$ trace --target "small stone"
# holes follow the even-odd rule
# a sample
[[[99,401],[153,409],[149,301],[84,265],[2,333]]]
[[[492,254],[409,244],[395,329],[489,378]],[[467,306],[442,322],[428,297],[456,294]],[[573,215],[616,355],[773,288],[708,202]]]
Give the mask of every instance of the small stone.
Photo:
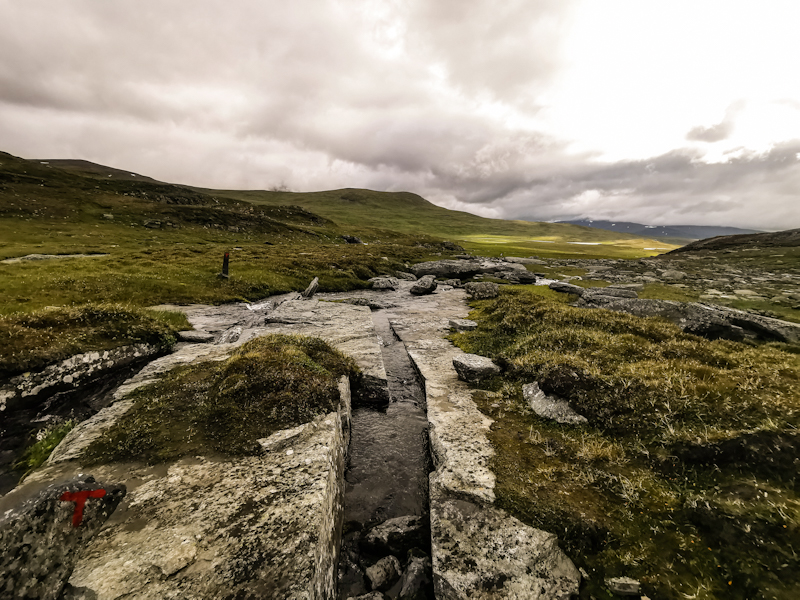
[[[477,323],[474,321],[466,319],[450,319],[449,322],[449,327],[457,331],[474,331],[477,327]]]
[[[607,578],[605,581],[606,585],[610,591],[622,596],[636,596],[640,595],[640,583],[636,580],[626,577],[617,577],[615,578]]]
[[[431,586],[431,560],[428,558],[412,558],[402,576],[401,585],[401,590],[398,599],[407,599],[414,600],[426,598],[425,590]]]
[[[487,378],[500,373],[501,369],[489,358],[473,354],[462,354],[453,358],[453,365],[459,376],[462,380],[472,383],[477,383]]]
[[[416,281],[417,277],[411,273],[398,271],[394,273],[397,279],[408,281]]]
[[[366,574],[370,581],[373,590],[379,590],[384,591],[389,589],[397,580],[400,576],[401,570],[401,566],[399,560],[394,556],[390,555],[381,559],[376,563],[370,567],[366,569]]]
[[[539,387],[538,383],[534,382],[523,386],[523,397],[533,411],[541,417],[553,420],[562,424],[578,425],[588,423],[587,419],[573,410],[565,400],[554,397],[547,396]]]

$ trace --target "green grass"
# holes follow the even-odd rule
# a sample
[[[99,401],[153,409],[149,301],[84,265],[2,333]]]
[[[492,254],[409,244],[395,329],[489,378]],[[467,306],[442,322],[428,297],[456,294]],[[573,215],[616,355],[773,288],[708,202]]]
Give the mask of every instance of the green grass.
[[[0,378],[10,377],[28,371],[40,370],[47,365],[80,353],[99,350],[105,350],[131,344],[142,343],[152,344],[167,349],[176,342],[176,331],[192,328],[183,314],[164,311],[150,311],[120,304],[102,304],[87,304],[77,307],[51,307],[28,313],[17,313],[0,317]]]
[[[68,433],[72,430],[75,425],[75,421],[69,420],[53,427],[42,430],[37,438],[36,442],[24,450],[22,456],[14,465],[14,469],[18,471],[23,471],[21,480],[36,469],[40,467],[48,458],[55,448]]]
[[[625,575],[641,580],[650,598],[792,598],[800,582],[798,557],[792,551],[800,542],[800,509],[795,466],[800,418],[800,357],[787,346],[767,345],[758,347],[694,337],[661,320],[567,306],[564,295],[508,286],[497,299],[473,303],[477,330],[451,336],[463,350],[489,356],[505,367],[505,374],[474,395],[479,407],[496,420],[489,435],[497,452],[490,465],[497,477],[498,503],[529,524],[557,532],[570,556],[591,575],[584,596],[611,597],[603,588],[603,577]],[[523,403],[521,385],[536,380],[546,392],[566,398],[590,423],[580,427],[561,426],[536,417]]]
[[[298,425],[335,410],[339,404],[338,379],[344,375],[354,378],[360,374],[354,361],[320,339],[300,336],[268,335],[249,341],[236,350],[231,358],[221,362],[206,362],[174,369],[158,382],[134,392],[135,406],[87,449],[84,459],[90,464],[118,461],[140,461],[152,464],[175,459],[181,456],[212,452],[229,456],[257,454],[260,450],[257,440],[277,431]]]

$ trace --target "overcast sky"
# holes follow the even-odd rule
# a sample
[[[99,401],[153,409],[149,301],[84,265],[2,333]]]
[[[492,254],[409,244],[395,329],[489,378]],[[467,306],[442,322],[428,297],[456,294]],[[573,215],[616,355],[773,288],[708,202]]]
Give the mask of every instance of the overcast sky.
[[[284,185],[297,192],[350,187],[413,191],[440,205],[494,217],[549,220],[581,217],[661,224],[697,224],[779,229],[800,227],[800,2],[794,0],[291,0],[0,0],[0,149],[25,158],[81,158],[173,182],[220,188],[267,188]]]

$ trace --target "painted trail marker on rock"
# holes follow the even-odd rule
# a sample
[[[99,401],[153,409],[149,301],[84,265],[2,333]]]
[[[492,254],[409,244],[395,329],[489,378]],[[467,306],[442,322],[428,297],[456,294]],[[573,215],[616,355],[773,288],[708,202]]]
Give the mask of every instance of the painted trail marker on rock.
[[[50,486],[20,506],[6,512],[0,519],[0,598],[32,598],[54,600],[59,597],[75,567],[81,548],[87,546],[126,495],[126,486],[114,484],[109,485],[96,482],[91,475],[83,475],[74,479]]]

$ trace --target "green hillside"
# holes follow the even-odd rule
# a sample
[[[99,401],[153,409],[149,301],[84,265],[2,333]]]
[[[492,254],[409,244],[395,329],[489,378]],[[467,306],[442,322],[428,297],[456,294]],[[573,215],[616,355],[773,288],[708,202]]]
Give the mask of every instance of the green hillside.
[[[338,190],[315,192],[209,190],[202,191],[263,206],[296,205],[329,219],[343,226],[360,229],[377,228],[410,234],[425,233],[455,242],[474,252],[490,255],[515,254],[550,256],[611,256],[621,258],[630,258],[655,255],[677,247],[671,244],[621,233],[568,224],[491,219],[460,211],[451,210],[434,205],[417,194],[406,192],[383,192],[349,188]]]

